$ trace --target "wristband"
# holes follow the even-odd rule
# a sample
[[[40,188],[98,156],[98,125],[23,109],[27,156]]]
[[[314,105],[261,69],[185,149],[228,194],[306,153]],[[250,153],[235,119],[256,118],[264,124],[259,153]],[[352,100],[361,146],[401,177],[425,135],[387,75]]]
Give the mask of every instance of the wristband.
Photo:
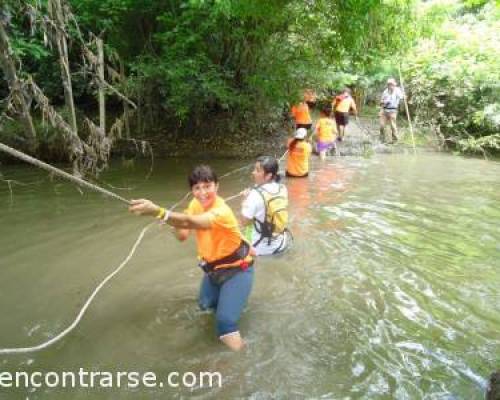
[[[161,217],[160,218],[160,213],[158,217],[157,218],[161,221],[159,221],[161,225],[163,225],[167,224],[167,220],[168,220],[171,213],[171,210],[161,209],[164,211],[161,213]]]
[[[157,219],[163,220],[164,217],[166,213],[167,212],[165,208],[160,207],[158,214],[156,216]]]

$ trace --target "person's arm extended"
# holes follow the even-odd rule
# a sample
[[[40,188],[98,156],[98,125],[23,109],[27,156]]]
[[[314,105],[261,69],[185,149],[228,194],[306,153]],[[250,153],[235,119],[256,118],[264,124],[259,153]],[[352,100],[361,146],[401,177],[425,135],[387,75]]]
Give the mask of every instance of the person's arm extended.
[[[129,211],[137,215],[147,215],[157,217],[163,212],[163,216],[167,216],[166,223],[176,228],[176,235],[180,240],[184,240],[187,236],[188,232],[184,231],[191,229],[209,229],[212,225],[212,217],[210,213],[205,213],[198,215],[191,215],[165,210],[149,200],[145,199],[141,199],[137,200],[131,200],[131,206],[129,207]]]

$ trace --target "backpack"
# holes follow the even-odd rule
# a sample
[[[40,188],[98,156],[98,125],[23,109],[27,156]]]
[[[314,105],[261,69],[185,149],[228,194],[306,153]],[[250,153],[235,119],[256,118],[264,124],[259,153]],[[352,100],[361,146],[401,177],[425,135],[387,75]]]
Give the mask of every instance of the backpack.
[[[275,236],[282,234],[286,230],[288,222],[288,198],[283,194],[284,186],[280,184],[280,190],[276,193],[272,193],[260,187],[256,187],[255,189],[261,196],[264,202],[265,208],[265,219],[263,223],[259,221],[255,220],[255,228],[258,233],[261,234],[261,238],[253,245],[257,245],[262,239],[267,238],[270,240]]]

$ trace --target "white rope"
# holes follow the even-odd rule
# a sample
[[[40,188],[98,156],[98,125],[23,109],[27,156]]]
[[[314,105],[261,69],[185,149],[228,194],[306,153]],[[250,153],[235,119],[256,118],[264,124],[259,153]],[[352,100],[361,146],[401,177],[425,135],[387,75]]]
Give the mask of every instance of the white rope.
[[[232,196],[228,197],[223,200],[226,202],[228,202],[241,196],[243,196],[243,191],[239,193]]]
[[[289,149],[287,149],[284,153],[278,160],[278,164],[283,160],[288,153],[289,151]]]
[[[149,224],[144,228],[143,228],[131,250],[125,260],[98,285],[89,297],[81,309],[74,321],[65,329],[56,336],[49,340],[36,346],[20,348],[10,348],[0,349],[0,354],[12,354],[29,353],[42,350],[50,346],[59,341],[73,330],[75,329],[80,322],[91,303],[101,289],[109,281],[129,262],[143,238],[146,232],[155,222]]]
[[[228,197],[223,200],[226,202],[228,202],[233,200],[244,195],[244,191],[242,191],[234,195]],[[289,150],[287,149],[279,159],[277,160],[278,164],[284,159],[287,154],[288,154]],[[228,174],[224,175],[227,176]]]
[[[102,288],[129,262],[143,238],[146,232],[155,222],[153,222],[143,228],[131,250],[125,259],[117,268],[104,278],[104,279],[95,289],[84,304],[74,321],[65,329],[56,336],[45,342],[35,346],[20,348],[8,348],[0,349],[0,354],[19,354],[35,352],[42,350],[50,346],[59,341],[75,329],[80,322],[89,306]],[[81,184],[86,187],[94,186],[91,189],[96,190],[128,203],[130,202],[114,194],[105,190],[57,169],[51,166],[6,146],[0,143],[0,150],[4,150],[13,155],[44,169],[47,169],[60,175],[76,183]],[[176,203],[170,209],[171,211],[188,197],[191,192],[188,192]],[[241,196],[243,192],[225,199],[228,201]],[[222,178],[243,169],[244,168],[240,168],[222,176]],[[288,150],[280,159],[281,160],[286,154]],[[243,167],[248,169],[248,166]]]
[[[0,142],[0,150],[5,152],[13,156],[38,167],[45,170],[58,175],[78,185],[86,188],[92,190],[99,192],[109,197],[116,199],[130,205],[130,201],[116,194],[68,173],[19,151],[4,144]]]

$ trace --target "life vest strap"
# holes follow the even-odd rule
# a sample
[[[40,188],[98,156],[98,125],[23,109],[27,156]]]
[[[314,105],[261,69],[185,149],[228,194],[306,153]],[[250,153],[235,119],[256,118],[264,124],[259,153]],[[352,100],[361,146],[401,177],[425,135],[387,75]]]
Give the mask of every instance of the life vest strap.
[[[240,268],[245,270],[253,264],[253,258],[250,254],[250,245],[245,241],[243,239],[240,245],[232,254],[217,260],[210,262],[210,263],[202,259],[199,264],[199,265],[207,274],[216,270],[232,268]]]

